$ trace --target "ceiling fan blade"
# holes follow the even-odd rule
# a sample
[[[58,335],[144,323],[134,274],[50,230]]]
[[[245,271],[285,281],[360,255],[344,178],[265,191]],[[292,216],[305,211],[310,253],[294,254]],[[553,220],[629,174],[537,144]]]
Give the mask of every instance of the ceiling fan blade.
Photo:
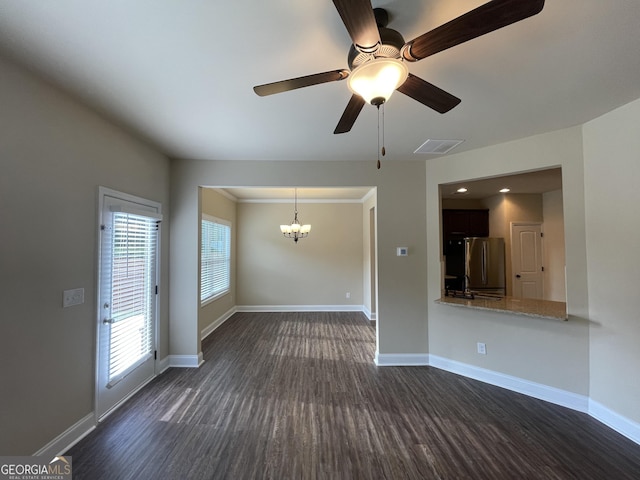
[[[404,59],[411,61],[417,61],[434,54],[527,18],[540,12],[544,6],[544,0],[493,0],[406,43],[403,52]]]
[[[365,100],[360,96],[356,94],[353,94],[346,107],[334,131],[334,134],[346,133],[350,131],[358,116],[365,104]]]
[[[379,32],[372,6],[370,0],[332,0],[357,50],[366,53],[374,53],[380,47],[381,41]]]
[[[410,73],[407,80],[396,90],[433,109],[440,113],[445,113],[449,111],[460,103],[462,100],[434,85]]]
[[[253,88],[256,94],[260,96],[266,96],[301,88],[329,82],[338,81],[347,78],[349,74],[349,70],[341,69],[295,78],[257,86]]]

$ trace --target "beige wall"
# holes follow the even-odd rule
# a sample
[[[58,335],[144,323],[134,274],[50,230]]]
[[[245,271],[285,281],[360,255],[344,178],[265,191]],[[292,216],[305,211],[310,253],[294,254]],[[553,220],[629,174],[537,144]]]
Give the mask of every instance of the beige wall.
[[[364,309],[370,319],[375,319],[377,306],[377,278],[376,260],[377,256],[376,247],[376,200],[377,196],[374,188],[364,200],[362,212],[363,232],[363,303]]]
[[[279,224],[290,223],[293,217],[292,203],[254,202],[236,202],[210,188],[201,188],[201,212],[232,222],[232,248],[231,289],[229,293],[199,309],[198,329],[203,332],[235,307],[246,308],[289,308],[293,306],[304,308],[326,307],[363,308],[363,206],[361,202],[324,203],[298,203],[299,220],[312,224],[312,235],[296,243],[283,237],[279,229]]]
[[[310,235],[296,243],[291,239],[284,238],[279,228],[279,224],[289,224],[293,219],[294,203],[238,203],[238,248],[237,305],[241,307],[312,307],[363,306],[363,236],[362,203],[298,203],[299,220],[312,226]],[[351,298],[345,298],[348,291]]]
[[[484,207],[489,209],[489,235],[493,237],[504,237],[507,244],[509,236],[505,236],[505,232],[508,232],[508,228],[506,208],[506,204],[503,200],[503,195],[494,195],[483,200]]]
[[[0,400],[0,454],[5,455],[31,455],[93,411],[97,306],[96,297],[98,222],[97,211],[98,187],[102,186],[162,203],[164,217],[161,228],[161,254],[159,358],[169,354],[168,336],[169,160],[50,86],[0,58],[0,377],[2,381]],[[84,287],[85,303],[62,309],[63,290]]]
[[[172,217],[170,266],[172,275],[170,347],[173,354],[195,356],[201,351],[197,333],[197,260],[198,186],[309,186],[314,187],[377,186],[378,276],[378,348],[380,352],[392,354],[406,352],[427,354],[426,289],[426,265],[425,162],[387,162],[379,171],[369,161],[294,161],[278,162],[256,161],[204,161],[174,160],[171,169],[172,187],[171,191]],[[397,246],[409,247],[409,257],[396,257]]]
[[[433,222],[427,222],[427,251],[429,346],[430,354],[583,395],[589,392],[589,325],[587,307],[585,259],[584,220],[582,156],[582,134],[578,127],[428,161],[427,166],[427,216],[435,219],[438,214],[438,185],[471,179],[562,166],[563,176],[572,179],[563,182],[564,196],[575,200],[565,203],[565,218],[566,240],[574,247],[567,254],[568,296],[570,319],[566,322],[538,319],[506,314],[493,314],[435,304],[440,295],[440,267],[439,230]],[[487,355],[477,355],[476,342],[486,343]]]
[[[564,218],[562,198],[562,190],[557,190],[543,194],[544,242],[544,259],[543,264],[545,268],[544,277],[544,298],[553,301],[566,301],[565,275],[565,249],[564,226]]]
[[[237,258],[237,235],[236,202],[212,189],[208,188],[204,188],[200,190],[201,195],[200,198],[201,212],[227,221],[231,223],[231,257],[230,280],[230,292],[214,300],[199,308],[198,329],[201,335],[203,331],[214,324],[217,320],[221,318],[235,306],[236,298],[236,280],[237,276],[236,272]],[[198,266],[200,261],[198,256]]]
[[[589,274],[590,347],[591,399],[636,422],[640,422],[640,377],[637,373],[640,362],[640,296],[638,292],[640,273],[640,216],[638,209],[640,194],[638,183],[640,176],[640,137],[636,128],[640,123],[640,99],[584,125],[584,138],[587,263]],[[568,241],[567,259],[574,245]]]

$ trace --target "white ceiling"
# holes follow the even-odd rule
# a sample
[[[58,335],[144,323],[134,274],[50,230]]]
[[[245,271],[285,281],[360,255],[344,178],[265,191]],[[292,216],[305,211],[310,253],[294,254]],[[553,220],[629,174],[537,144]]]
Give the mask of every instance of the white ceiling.
[[[120,1],[108,0],[0,0],[0,50],[153,144],[172,157],[229,160],[376,160],[376,109],[366,105],[350,134],[332,134],[351,94],[343,81],[260,98],[251,90],[254,85],[346,67],[350,39],[330,0],[245,0],[241,2],[153,0]],[[386,161],[430,158],[412,153],[428,138],[465,140],[453,153],[577,125],[640,97],[640,2],[633,0],[548,0],[541,14],[409,65],[411,72],[461,98],[463,103],[443,116],[403,95],[395,93],[386,106]],[[383,6],[390,12],[390,25],[409,40],[484,3],[480,0],[375,0],[372,6]]]

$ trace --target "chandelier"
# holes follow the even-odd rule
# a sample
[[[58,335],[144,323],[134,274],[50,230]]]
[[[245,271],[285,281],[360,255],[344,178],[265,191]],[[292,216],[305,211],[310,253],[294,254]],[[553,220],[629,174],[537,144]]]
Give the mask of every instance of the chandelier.
[[[294,191],[294,218],[293,222],[289,225],[280,225],[280,229],[284,236],[288,238],[293,238],[295,243],[297,243],[299,239],[307,237],[311,229],[311,225],[307,224],[301,225],[298,219],[297,202],[297,188]]]

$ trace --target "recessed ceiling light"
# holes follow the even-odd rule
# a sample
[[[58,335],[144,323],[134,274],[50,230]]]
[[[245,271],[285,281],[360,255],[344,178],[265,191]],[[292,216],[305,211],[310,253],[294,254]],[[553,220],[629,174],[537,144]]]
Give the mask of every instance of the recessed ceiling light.
[[[510,191],[510,189],[508,188],[502,188],[502,189],[498,191],[501,193],[506,193]]]
[[[468,191],[467,188],[462,187],[457,189],[457,193],[466,193]]]

